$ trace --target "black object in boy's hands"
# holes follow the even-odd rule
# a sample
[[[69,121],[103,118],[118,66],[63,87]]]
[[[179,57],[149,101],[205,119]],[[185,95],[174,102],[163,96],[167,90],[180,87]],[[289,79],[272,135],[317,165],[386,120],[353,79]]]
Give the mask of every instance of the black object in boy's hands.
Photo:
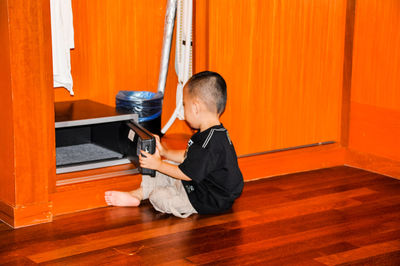
[[[139,158],[139,154],[141,154],[141,149],[151,154],[154,154],[156,149],[156,142],[155,138],[152,133],[147,130],[135,122],[131,121],[127,123],[129,129],[128,138],[131,142],[128,153],[128,157],[131,161],[138,169],[140,173],[145,175],[149,175],[153,177],[155,176],[155,170],[151,169],[145,168],[140,167]],[[143,154],[141,155],[146,157]],[[136,145],[136,150],[135,148]]]

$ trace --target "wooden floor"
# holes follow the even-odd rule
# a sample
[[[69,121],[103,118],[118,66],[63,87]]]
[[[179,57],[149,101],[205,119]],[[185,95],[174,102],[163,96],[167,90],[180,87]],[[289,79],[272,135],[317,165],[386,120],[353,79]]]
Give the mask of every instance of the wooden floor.
[[[153,265],[158,264],[181,265],[197,264],[240,265],[244,264],[285,265],[400,265],[400,181],[373,173],[346,167],[333,168],[283,176],[246,183],[243,195],[236,203],[232,212],[218,216],[196,215],[186,219],[181,219],[155,212],[147,201],[140,208],[124,208],[110,207],[57,217],[52,223],[13,230],[0,222],[0,265],[27,265],[39,263],[55,265]]]

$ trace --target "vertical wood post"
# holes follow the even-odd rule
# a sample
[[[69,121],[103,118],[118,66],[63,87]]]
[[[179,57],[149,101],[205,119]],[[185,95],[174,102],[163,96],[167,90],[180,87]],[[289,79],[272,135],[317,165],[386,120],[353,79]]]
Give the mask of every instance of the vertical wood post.
[[[51,207],[49,200],[49,194],[55,185],[55,141],[54,118],[54,101],[52,81],[52,64],[50,10],[50,4],[48,0],[11,0],[0,2],[0,29],[2,49],[0,53],[1,61],[1,76],[0,110],[2,121],[2,132],[0,136],[0,146],[5,148],[0,149],[0,157],[6,159],[1,163],[0,176],[0,219],[4,221],[15,228],[50,221],[52,220]]]
[[[350,113],[351,94],[352,72],[353,50],[354,29],[355,17],[356,0],[347,0],[346,13],[345,36],[344,50],[343,71],[342,103],[341,120],[341,131],[340,142],[343,147],[347,147],[349,142]]]

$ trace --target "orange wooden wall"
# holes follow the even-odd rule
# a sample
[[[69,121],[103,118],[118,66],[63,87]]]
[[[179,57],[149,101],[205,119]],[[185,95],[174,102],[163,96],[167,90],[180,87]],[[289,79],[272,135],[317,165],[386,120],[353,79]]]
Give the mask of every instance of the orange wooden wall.
[[[327,141],[339,141],[344,38],[346,1],[304,1],[300,0],[272,1],[243,1],[218,0],[210,1],[209,14],[209,50],[208,59],[210,69],[221,72],[226,79],[229,87],[228,106],[222,120],[231,132],[232,138],[236,141],[238,154],[246,154]]]
[[[92,0],[84,1],[72,0],[75,35],[75,49],[71,51],[72,67],[74,82],[75,97],[71,97],[62,89],[56,89],[56,101],[63,100],[84,99],[88,98],[110,104],[114,104],[116,92],[120,90],[143,90],[156,91],[158,79],[159,57],[160,59],[165,9],[162,1],[154,0],[147,1],[113,0],[102,1]]]
[[[357,151],[382,157],[400,162],[400,33],[400,0],[386,0],[382,1],[370,0],[357,1],[354,37],[353,58],[351,119],[350,124],[350,139],[349,148]]]
[[[345,1],[255,1],[206,0],[195,1],[194,72],[208,69],[220,72],[228,82],[228,106],[221,120],[229,130],[240,155],[327,141],[339,141],[345,14]],[[75,36],[75,49],[71,53],[75,95],[71,98],[64,89],[55,89],[55,101],[90,98],[113,106],[118,90],[144,90],[155,91],[157,86],[166,1],[153,0],[85,1],[73,0]],[[176,76],[171,62],[169,72],[162,119],[165,124],[175,106]],[[169,133],[183,132],[190,133],[186,125],[180,121],[171,128]]]

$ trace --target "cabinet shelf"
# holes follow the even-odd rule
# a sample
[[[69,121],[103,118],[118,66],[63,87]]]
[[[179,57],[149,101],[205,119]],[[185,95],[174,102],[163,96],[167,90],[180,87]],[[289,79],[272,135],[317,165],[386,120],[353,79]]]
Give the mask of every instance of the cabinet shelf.
[[[120,113],[112,107],[103,104],[88,100],[78,100],[80,101],[64,102],[55,103],[55,122],[56,144],[56,173],[59,174],[101,168],[130,163],[122,146],[124,144],[123,140],[122,131],[127,121],[137,121],[138,118],[136,114],[132,114]]]

